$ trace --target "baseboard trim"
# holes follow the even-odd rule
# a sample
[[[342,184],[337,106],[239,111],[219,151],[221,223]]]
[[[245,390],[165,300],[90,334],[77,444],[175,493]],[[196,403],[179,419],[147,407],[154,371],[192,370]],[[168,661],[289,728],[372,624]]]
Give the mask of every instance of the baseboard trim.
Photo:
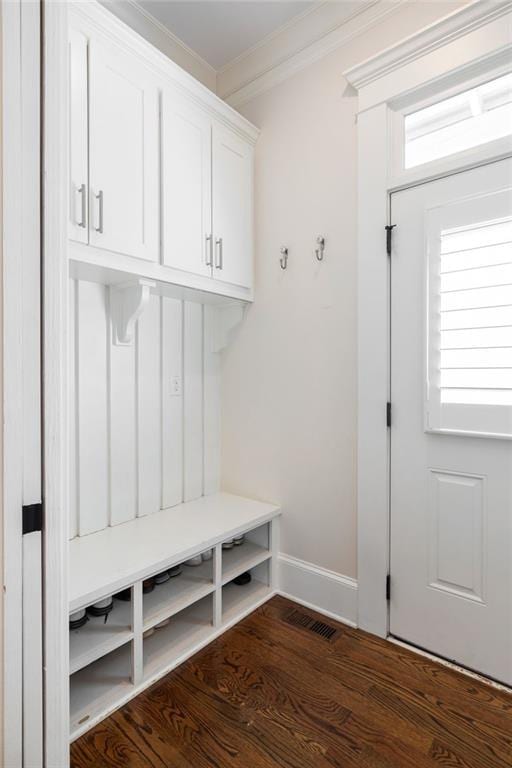
[[[282,553],[278,557],[279,578],[278,583],[278,594],[333,619],[353,627],[357,627],[357,584],[356,580]]]

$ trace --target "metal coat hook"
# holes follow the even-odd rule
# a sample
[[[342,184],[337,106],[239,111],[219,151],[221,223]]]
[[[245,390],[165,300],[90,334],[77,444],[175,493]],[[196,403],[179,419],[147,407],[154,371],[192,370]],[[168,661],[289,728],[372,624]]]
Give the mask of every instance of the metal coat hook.
[[[288,248],[283,246],[280,250],[281,255],[280,260],[280,265],[282,270],[286,270],[288,261]]]
[[[322,261],[324,257],[325,243],[325,238],[322,236],[318,236],[316,240],[316,242],[318,246],[319,247],[315,249],[315,254],[318,261]]]

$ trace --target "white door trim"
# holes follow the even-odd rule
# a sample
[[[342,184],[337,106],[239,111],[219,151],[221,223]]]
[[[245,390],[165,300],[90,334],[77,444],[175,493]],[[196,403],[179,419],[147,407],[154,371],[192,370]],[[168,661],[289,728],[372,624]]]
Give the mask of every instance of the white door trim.
[[[67,520],[68,493],[67,420],[67,339],[68,267],[67,258],[67,151],[68,139],[67,122],[68,54],[68,3],[43,0],[44,24],[43,52],[44,72],[43,97],[44,111],[43,172],[44,228],[43,251],[43,296],[44,306],[43,325],[44,458],[45,529],[44,534],[45,586],[45,766],[64,768],[69,764],[69,670]]]
[[[343,73],[349,83],[358,90],[360,111],[358,119],[358,353],[358,623],[361,628],[383,637],[387,637],[389,625],[386,580],[389,569],[389,469],[390,446],[386,418],[386,406],[390,390],[389,262],[386,251],[385,226],[389,223],[389,195],[396,174],[392,166],[393,135],[396,125],[393,108],[406,100],[408,108],[437,94],[439,98],[449,89],[463,84],[483,70],[490,71],[510,45],[510,31],[512,27],[512,4],[485,1],[473,3],[368,61]],[[485,148],[470,158],[448,158],[446,162],[416,173],[409,183],[417,183],[494,159]]]
[[[2,475],[3,485],[2,501],[3,511],[3,659],[2,679],[4,700],[2,723],[4,752],[2,764],[14,768],[21,766],[22,756],[22,517],[23,468],[22,369],[21,332],[22,322],[21,290],[22,278],[22,265],[19,256],[22,250],[22,181],[20,172],[22,149],[21,2],[17,2],[3,4],[1,12],[2,58],[2,305],[3,432],[2,437],[3,459]]]

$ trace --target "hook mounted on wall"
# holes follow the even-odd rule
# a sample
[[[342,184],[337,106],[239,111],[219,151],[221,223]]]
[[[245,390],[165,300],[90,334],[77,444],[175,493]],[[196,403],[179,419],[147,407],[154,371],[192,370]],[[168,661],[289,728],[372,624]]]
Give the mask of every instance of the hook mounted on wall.
[[[286,270],[287,269],[288,259],[289,252],[287,247],[283,246],[280,249],[280,265],[282,270]]]
[[[319,261],[323,261],[324,256],[325,244],[325,238],[322,236],[318,236],[316,240],[317,246],[318,246],[315,250],[316,259]]]
[[[318,248],[315,248],[315,255],[318,261],[324,261],[325,241],[325,237],[322,235],[318,235],[316,242]]]

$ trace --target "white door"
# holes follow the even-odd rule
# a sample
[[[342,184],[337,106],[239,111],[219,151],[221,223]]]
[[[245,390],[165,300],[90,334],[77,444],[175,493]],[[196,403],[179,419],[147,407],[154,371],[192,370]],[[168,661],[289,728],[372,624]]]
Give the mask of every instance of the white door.
[[[211,276],[213,256],[211,199],[211,121],[207,114],[171,91],[164,91],[162,98],[162,256],[165,266],[201,275]]]
[[[250,288],[252,284],[253,201],[253,149],[233,132],[214,123],[212,140],[213,198],[214,268],[214,278],[236,285]]]
[[[88,82],[87,68],[88,64],[88,42],[85,34],[70,28],[68,45],[69,61],[69,178],[70,182],[69,195],[69,238],[84,243],[88,243]]]
[[[391,465],[391,587],[390,626],[392,635],[511,685],[512,681],[512,160],[505,160],[392,194],[393,249],[391,266],[392,394]]]
[[[90,245],[153,261],[158,260],[159,240],[159,116],[158,89],[149,71],[134,58],[112,46],[107,47],[92,39],[89,43],[89,89]]]

